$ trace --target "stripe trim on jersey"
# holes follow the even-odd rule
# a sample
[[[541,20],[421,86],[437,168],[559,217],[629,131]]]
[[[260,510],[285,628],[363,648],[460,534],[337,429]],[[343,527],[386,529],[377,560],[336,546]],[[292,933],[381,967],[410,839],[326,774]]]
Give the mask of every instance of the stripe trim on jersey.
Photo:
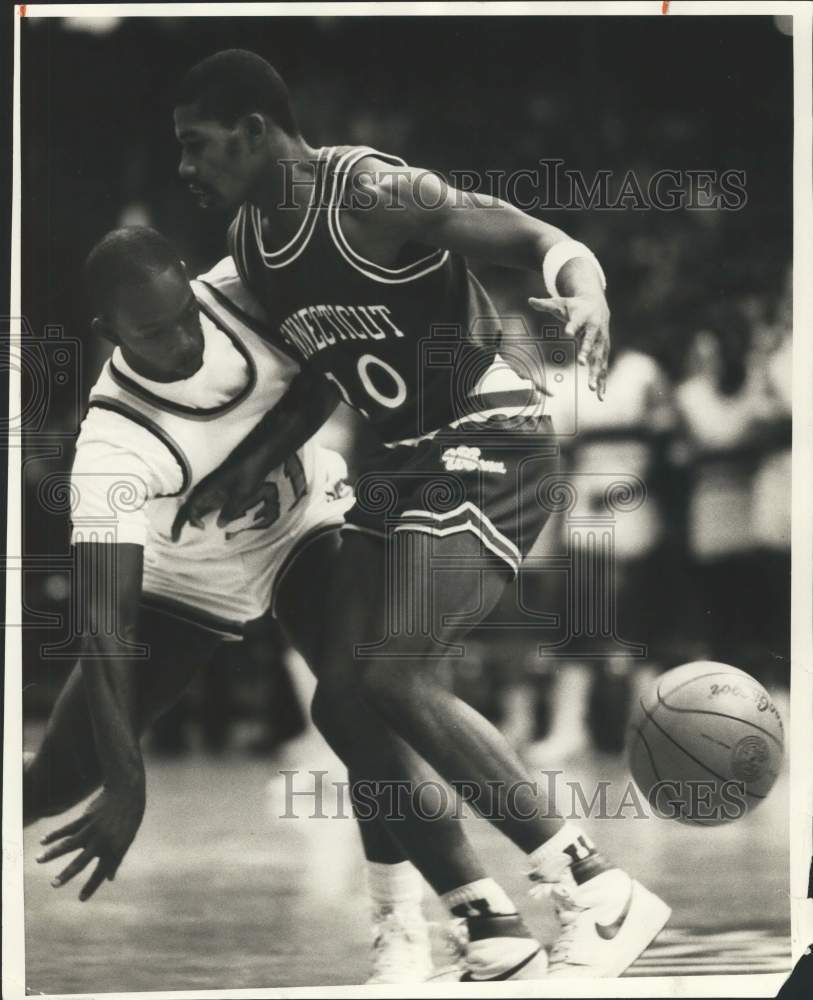
[[[231,299],[222,291],[207,280],[200,278],[196,278],[191,282],[193,289],[197,293],[195,286],[198,285],[211,295],[215,302],[234,318],[258,336],[263,337],[265,330],[258,317],[253,316]],[[200,298],[196,295],[200,304]]]
[[[204,610],[174,599],[147,591],[143,591],[141,597],[141,604],[150,609],[219,635],[231,638],[242,638],[244,633],[244,624],[223,618]]]
[[[440,537],[468,531],[478,537],[488,549],[508,563],[514,572],[518,572],[522,556],[516,545],[496,528],[489,518],[478,508],[468,500],[450,512],[439,513],[427,510],[416,509],[403,511],[393,531],[418,531]]]
[[[245,230],[250,219],[254,237],[261,261],[268,268],[277,269],[288,265],[300,256],[310,242],[322,205],[327,173],[327,164],[333,152],[333,147],[322,147],[318,152],[316,163],[316,176],[309,204],[299,229],[286,245],[275,251],[267,251],[264,246],[262,232],[262,212],[258,206],[247,203],[241,206],[243,235],[243,251],[245,255]]]
[[[400,284],[415,280],[443,266],[449,257],[449,250],[439,249],[400,268],[388,267],[369,260],[353,249],[342,230],[340,220],[340,208],[351,169],[359,160],[371,156],[402,166],[406,165],[402,159],[388,154],[383,154],[369,147],[353,148],[344,154],[334,170],[332,191],[328,209],[328,228],[335,245],[348,264],[372,280],[388,284]]]
[[[103,395],[99,395],[91,398],[87,409],[94,407],[114,412],[134,422],[157,438],[168,450],[180,468],[182,476],[182,484],[180,490],[174,493],[157,495],[156,498],[181,496],[188,489],[192,479],[191,466],[187,457],[178,444],[158,425],[153,422],[145,415],[125,402]]]
[[[250,315],[221,291],[207,281],[200,279],[194,279],[197,283],[203,286],[207,292],[211,294],[216,303],[231,314],[234,318],[243,324],[262,340],[264,344],[282,352],[301,367],[301,357],[285,341],[281,336],[275,336],[271,325],[263,327],[258,319]],[[243,284],[247,286],[247,282],[243,278]]]
[[[110,374],[119,386],[156,408],[172,413],[181,417],[196,420],[208,420],[224,415],[244,402],[255,388],[257,381],[257,368],[253,357],[240,338],[223,323],[207,303],[196,296],[196,300],[200,308],[219,330],[226,335],[247,363],[249,374],[246,384],[231,400],[214,407],[195,407],[170,401],[150,391],[116,368],[112,358],[109,362]]]
[[[238,248],[238,240],[242,222],[243,210],[243,206],[241,205],[228,227],[226,241],[228,250],[234,262],[238,276],[246,287],[250,287],[250,284],[244,259],[244,250],[242,255]]]

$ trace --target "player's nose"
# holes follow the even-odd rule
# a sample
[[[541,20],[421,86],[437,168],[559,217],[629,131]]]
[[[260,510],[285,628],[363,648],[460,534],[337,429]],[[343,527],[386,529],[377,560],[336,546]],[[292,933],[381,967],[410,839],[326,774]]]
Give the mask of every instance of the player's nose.
[[[178,165],[178,173],[181,179],[185,181],[190,181],[195,177],[196,173],[194,165],[190,162],[185,154],[183,154]]]

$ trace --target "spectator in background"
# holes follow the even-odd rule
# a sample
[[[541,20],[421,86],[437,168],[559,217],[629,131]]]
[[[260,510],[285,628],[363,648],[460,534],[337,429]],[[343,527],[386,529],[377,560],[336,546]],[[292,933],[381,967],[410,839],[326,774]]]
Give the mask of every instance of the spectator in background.
[[[757,426],[758,439],[763,451],[757,463],[752,485],[752,535],[756,546],[760,581],[756,620],[758,653],[763,659],[766,679],[785,687],[789,685],[790,652],[791,508],[792,316],[792,286],[790,272],[774,324],[763,323],[756,331],[748,361],[750,377],[758,384],[762,397]]]
[[[694,570],[692,574],[693,626],[703,636],[707,657],[753,669],[755,611],[753,600],[757,581],[752,523],[752,482],[755,458],[755,430],[765,399],[759,383],[743,364],[744,344],[724,339],[717,329],[702,329],[692,337],[686,361],[686,376],[676,390],[675,396],[683,432],[683,443],[678,456],[691,467],[691,482],[688,517],[688,545]]]
[[[579,551],[573,552],[575,566],[615,588],[616,634],[582,641],[572,660],[561,662],[552,684],[550,713],[551,729],[546,739],[529,748],[528,757],[534,763],[575,756],[586,748],[591,738],[600,751],[621,752],[632,693],[656,667],[653,659],[634,659],[628,644],[657,645],[658,597],[662,575],[658,555],[665,531],[657,485],[659,468],[665,449],[664,440],[675,424],[669,384],[657,360],[628,342],[617,350],[610,367],[605,402],[581,394],[578,403],[578,432],[567,463],[579,498],[569,516],[575,519],[605,512],[605,491],[613,479],[630,482],[634,476],[644,483],[648,492],[638,508],[613,514],[614,547],[613,564],[607,567],[598,559],[589,567]],[[573,531],[568,542],[577,550],[593,544],[589,531]],[[599,589],[595,602],[601,604],[610,596]],[[580,594],[587,594],[588,580],[577,583]],[[561,525],[567,531],[567,517]]]

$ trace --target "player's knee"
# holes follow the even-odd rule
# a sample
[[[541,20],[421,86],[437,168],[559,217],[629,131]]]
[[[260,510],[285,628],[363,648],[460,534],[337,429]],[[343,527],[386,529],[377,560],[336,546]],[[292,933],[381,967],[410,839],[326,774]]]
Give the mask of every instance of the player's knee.
[[[376,660],[362,661],[358,662],[357,681],[362,697],[379,710],[384,712],[391,707],[397,707],[405,696],[416,689],[421,682],[422,678],[420,669],[408,661],[395,659],[391,660]]]
[[[319,684],[311,702],[311,718],[315,726],[330,747],[341,759],[346,756],[352,743],[348,730],[348,724],[353,725],[352,719],[353,711],[344,692],[338,691],[328,685]]]
[[[328,734],[331,728],[328,700],[322,688],[318,686],[311,701],[310,711],[312,720],[316,728],[329,743]]]

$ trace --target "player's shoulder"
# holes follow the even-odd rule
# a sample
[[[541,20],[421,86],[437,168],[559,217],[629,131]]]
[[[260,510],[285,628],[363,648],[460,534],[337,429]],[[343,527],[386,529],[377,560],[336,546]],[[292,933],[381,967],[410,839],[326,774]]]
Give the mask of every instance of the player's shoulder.
[[[236,307],[238,314],[245,318],[250,318],[255,324],[263,324],[267,322],[267,315],[261,304],[248,288],[239,273],[234,258],[230,254],[219,261],[209,270],[197,276],[192,282],[192,288],[199,300],[213,295],[221,304]]]
[[[95,482],[103,483],[110,476],[131,480],[142,488],[144,496],[176,493],[185,479],[186,471],[181,452],[174,448],[171,440],[125,399],[103,394],[92,394],[77,438],[71,473],[74,480],[81,476],[82,483]]]
[[[376,193],[382,196],[393,194],[413,171],[403,158],[368,146],[346,146],[333,148],[332,159],[337,171],[346,178],[345,191],[356,193],[362,197],[366,193]],[[346,207],[354,207],[354,202],[352,198]],[[369,204],[364,201],[364,206],[368,208]]]

